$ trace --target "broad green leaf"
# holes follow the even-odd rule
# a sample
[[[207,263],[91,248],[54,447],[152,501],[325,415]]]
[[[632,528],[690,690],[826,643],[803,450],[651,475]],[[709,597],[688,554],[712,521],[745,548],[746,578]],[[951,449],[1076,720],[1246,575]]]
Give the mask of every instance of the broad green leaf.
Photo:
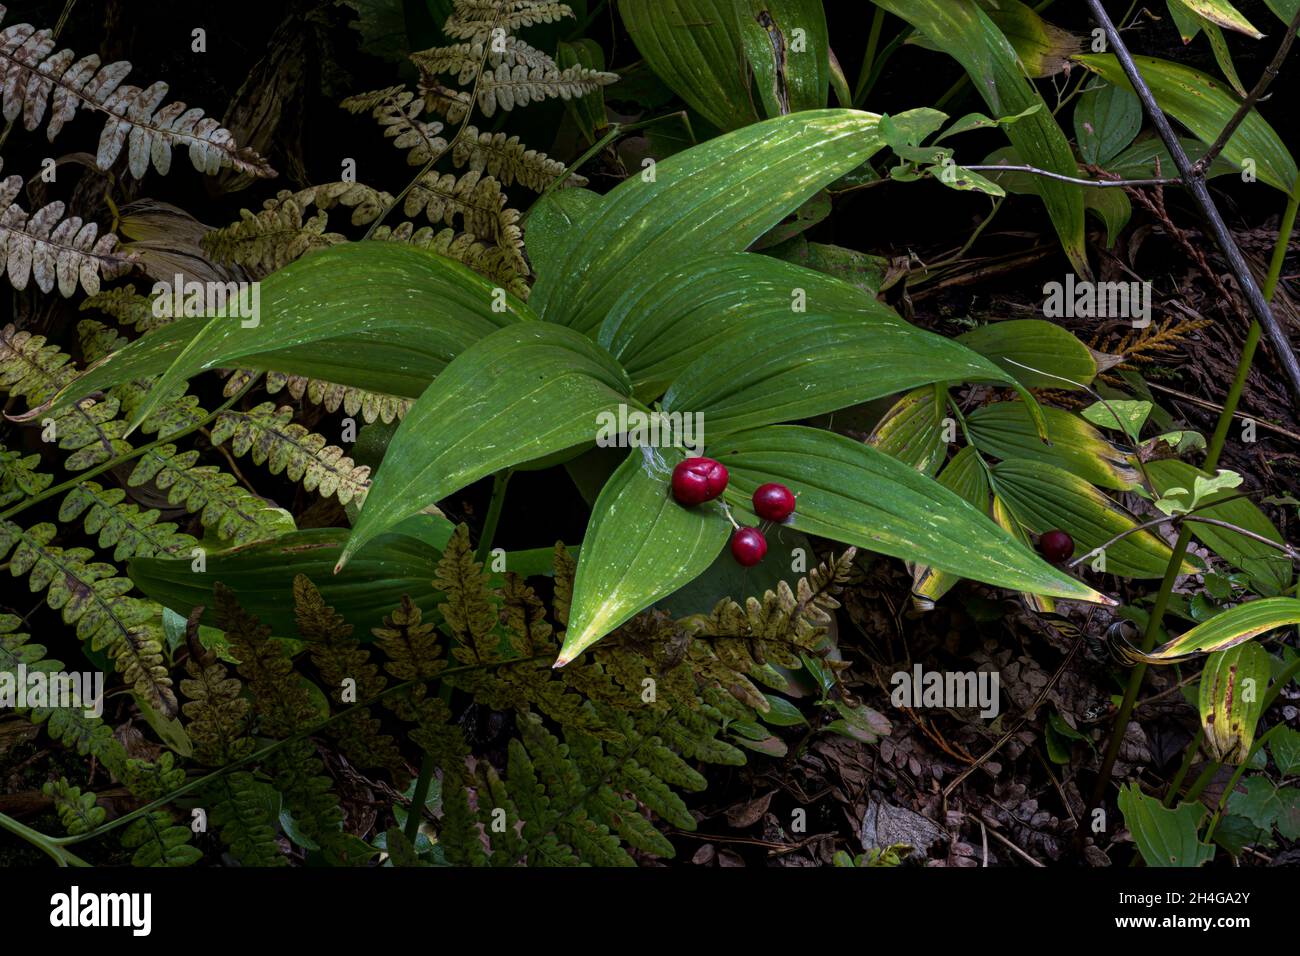
[[[883,144],[877,134],[878,116],[853,110],[834,109],[802,112],[748,126],[677,154],[619,184],[568,238],[550,275],[540,275],[529,303],[544,318],[592,334],[623,291],[644,275],[677,267],[682,261],[709,253],[742,251],[818,191],[875,154]]]
[[[687,260],[680,269],[650,273],[633,284],[616,300],[601,326],[596,340],[613,354],[627,370],[639,398],[656,398],[697,358],[728,337],[753,337],[769,327],[802,322],[808,313],[841,315],[898,324],[897,314],[871,296],[835,278],[769,257],[746,253],[721,253]]]
[[[600,194],[584,188],[564,188],[542,195],[528,211],[524,226],[524,243],[530,262],[536,275],[541,276],[557,268],[557,256],[581,220],[599,206],[603,198]]]
[[[989,487],[986,473],[974,448],[968,446],[963,448],[944,466],[937,479],[940,484],[970,504],[982,514],[987,514],[989,503]],[[943,571],[929,565],[917,563],[913,568],[912,600],[919,610],[931,610],[936,602],[960,581],[960,576]]]
[[[1018,0],[980,0],[980,6],[1011,43],[1029,75],[1033,77],[1046,77],[1068,69],[1070,56],[1082,49],[1079,37],[1043,19],[1030,5]]]
[[[996,322],[977,328],[958,337],[957,341],[994,361],[1025,386],[1031,388],[1071,389],[1091,383],[1098,371],[1093,353],[1070,332],[1048,321],[1037,319],[1023,319]]]
[[[1176,663],[1196,654],[1224,650],[1281,627],[1300,623],[1300,599],[1288,597],[1271,597],[1248,602],[1222,612],[1209,620],[1190,629],[1178,637],[1146,654],[1131,648],[1125,649],[1125,656],[1135,660],[1158,664]]]
[[[761,119],[750,94],[749,69],[743,50],[739,5],[729,0],[619,0],[618,9],[623,22],[636,47],[658,76],[693,108],[723,131],[745,126]]]
[[[1222,29],[1214,23],[1203,21],[1205,32],[1217,64],[1220,70],[1238,95],[1244,98],[1248,93],[1239,76],[1226,39]]]
[[[931,385],[914,390],[903,396],[879,421],[866,441],[868,445],[915,468],[922,473],[933,476],[943,461],[948,443],[954,436],[944,439],[947,390],[940,385]],[[1032,432],[1033,424],[1026,412],[1026,419]]]
[[[1258,30],[1227,0],[1172,0],[1173,3],[1179,3],[1185,8],[1219,26],[1245,34],[1255,39],[1260,39],[1265,35]]]
[[[1300,10],[1300,0],[1265,0],[1266,4],[1273,13],[1285,24],[1289,25],[1291,21],[1295,17],[1297,10]]]
[[[823,108],[827,106],[830,80],[829,40],[822,0],[743,0],[737,4],[743,45],[747,60],[753,72],[755,91],[762,102],[768,117],[805,110]]]
[[[1238,98],[1213,77],[1187,66],[1152,57],[1134,56],[1135,61],[1143,78],[1151,88],[1161,106],[1203,142],[1212,143],[1239,106]],[[1247,160],[1254,163],[1258,178],[1288,194],[1296,179],[1297,170],[1295,161],[1272,127],[1255,109],[1250,114],[1226,144],[1222,155],[1240,170]],[[1132,89],[1117,59],[1112,54],[1086,54],[1075,57],[1079,62],[1111,83]],[[1177,175],[1173,169],[1165,175]]]
[[[1028,531],[1003,500],[993,494],[990,505],[990,514],[997,525],[1005,530],[1016,540],[1028,548],[1033,548],[1033,542]],[[1056,611],[1055,599],[1038,595],[1026,594],[1024,596],[1030,605],[1040,613],[1050,614]]]
[[[997,458],[1038,460],[1059,466],[1100,487],[1125,490],[1138,484],[1141,477],[1130,456],[1117,448],[1086,422],[1070,412],[1045,406],[1041,409],[1046,418],[1049,443],[1044,443],[1039,437],[1027,408],[1022,402],[998,402],[976,409],[966,417],[972,441],[982,451]]]
[[[1074,111],[1074,127],[1081,158],[1086,164],[1101,165],[1117,155],[1132,143],[1142,124],[1142,107],[1136,95],[1129,89],[1102,82],[1088,89],[1079,98]]]
[[[326,602],[358,628],[361,638],[407,595],[427,613],[434,607],[435,593],[429,584],[440,552],[435,543],[398,532],[379,537],[338,576],[331,573],[349,533],[345,528],[299,530],[269,540],[206,555],[205,571],[195,572],[190,558],[136,558],[128,564],[128,573],[135,585],[148,597],[186,616],[196,606],[205,606],[203,624],[217,626],[213,585],[219,582],[234,590],[243,609],[257,616],[279,636],[296,635],[292,602],[286,601],[296,575],[305,574],[318,587]],[[420,519],[450,527],[448,521],[423,515]]]
[[[704,573],[727,542],[731,527],[717,501],[686,509],[671,496],[671,466],[653,451],[633,448],[599,495],[584,537],[583,551],[576,570],[569,622],[556,666],[564,665],[637,613]]]
[[[55,400],[55,407],[65,407],[89,393],[165,370],[130,423],[133,429],[182,382],[203,370],[231,365],[257,355],[364,333],[403,331],[419,342],[420,349],[449,361],[472,343],[501,327],[533,316],[524,303],[502,290],[499,297],[493,284],[455,261],[408,245],[386,242],[354,242],[313,253],[275,272],[260,283],[260,323],[245,329],[237,317],[189,320],[147,335],[107,358],[65,388]],[[493,311],[494,301],[505,311]]]
[[[395,433],[338,564],[341,568],[367,541],[409,516],[485,475],[595,440],[598,414],[632,403],[627,375],[601,347],[569,329],[542,323],[517,323],[484,338],[457,357],[414,404]]]
[[[1115,188],[1088,189],[1085,195],[1085,210],[1094,213],[1101,221],[1106,230],[1106,247],[1112,249],[1120,233],[1132,218],[1132,204],[1125,191]]]
[[[1103,402],[1096,402],[1082,410],[1081,415],[1089,421],[1103,428],[1121,431],[1131,439],[1136,441],[1153,407],[1152,403],[1145,401],[1116,399]]]
[[[1008,116],[996,118],[991,118],[981,113],[973,113],[962,116],[933,141],[937,143],[950,136],[970,131],[1009,125],[1042,109],[1040,105],[1036,104],[1019,113]]]
[[[1014,379],[991,362],[959,343],[909,325],[901,319],[879,320],[847,315],[808,314],[745,322],[698,357],[679,376],[664,397],[663,407],[670,412],[703,413],[706,433],[711,436],[817,415],[935,382],[946,381],[988,381],[1016,385]]]
[[[1166,6],[1184,44],[1190,43],[1201,31],[1205,22],[1203,18],[1193,10],[1182,0],[1167,0]]]
[[[1274,826],[1288,840],[1300,839],[1300,787],[1278,787],[1265,776],[1253,776],[1244,781],[1245,793],[1234,790],[1229,799],[1228,807],[1231,811],[1244,817],[1270,835]]]
[[[1213,759],[1236,766],[1246,761],[1253,743],[1271,673],[1270,656],[1258,644],[1248,642],[1210,655],[1202,671],[1199,692],[1200,719],[1205,732],[1204,745]]]
[[[1157,135],[1142,135],[1134,143],[1104,165],[1108,171],[1127,179],[1136,179],[1178,176],[1177,168],[1168,150]],[[1207,179],[1225,175],[1240,175],[1240,169],[1221,155],[1215,158],[1207,170]],[[1208,146],[1195,139],[1181,137],[1180,144],[1193,163],[1203,155]],[[1090,190],[1094,192],[1108,192],[1114,190]]]
[[[733,507],[745,512],[755,487],[771,480],[786,484],[797,496],[797,509],[787,524],[795,529],[909,561],[926,563],[958,575],[1002,587],[1105,603],[1110,600],[1054,568],[1014,540],[983,513],[946,487],[900,462],[865,445],[830,432],[799,426],[779,426],[756,429],[710,445],[709,452],[730,470],[730,482],[724,496]]]
[[[1084,479],[1056,466],[1039,461],[1012,459],[1003,461],[993,467],[993,489],[1026,529],[1037,536],[1054,529],[1064,530],[1075,540],[1075,558],[1090,554],[1117,535],[1136,527],[1135,519]],[[1170,547],[1148,530],[1127,535],[1104,549],[1105,572],[1133,578],[1162,578],[1171,554]],[[1185,570],[1190,573],[1197,569],[1186,563]]]
[[[1172,809],[1164,807],[1160,800],[1144,794],[1131,782],[1120,789],[1118,802],[1125,824],[1132,834],[1144,861],[1149,867],[1200,867],[1213,858],[1215,849],[1199,840],[1199,826],[1206,813],[1205,807],[1198,802],[1183,803]]]
[[[1275,732],[1269,741],[1268,748],[1283,778],[1300,775],[1300,733],[1288,727],[1284,727]]]
[[[1016,114],[1043,103],[1040,93],[1025,75],[1020,56],[996,23],[972,0],[875,0],[877,5],[905,20],[963,65],[994,115]],[[1051,113],[1045,106],[1006,129],[1007,135],[1028,164],[1066,175],[1076,175],[1077,165],[1067,139]],[[1084,214],[1082,188],[1046,178],[1038,188],[1066,253],[1078,275],[1091,275],[1084,242]]]
[[[862,292],[873,297],[878,293],[889,267],[889,261],[884,257],[869,254],[835,245],[807,241],[802,235],[765,251],[766,255],[842,280]]]

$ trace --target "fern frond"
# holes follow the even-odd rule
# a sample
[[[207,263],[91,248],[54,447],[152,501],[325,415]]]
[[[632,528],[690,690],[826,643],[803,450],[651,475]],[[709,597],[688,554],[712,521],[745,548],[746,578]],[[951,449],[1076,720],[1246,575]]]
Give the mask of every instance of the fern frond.
[[[502,64],[491,70],[485,70],[478,80],[477,91],[477,103],[484,116],[491,118],[498,108],[507,111],[557,97],[566,100],[582,97],[616,81],[618,75],[577,65],[566,68]]]
[[[174,714],[176,706],[171,679],[164,663],[161,609],[157,604],[127,596],[132,587],[131,580],[117,576],[117,569],[111,564],[90,561],[94,553],[86,548],[65,549],[51,544],[58,530],[54,524],[43,523],[26,530],[9,521],[0,522],[0,560],[9,555],[8,569],[13,578],[29,576],[29,587],[32,592],[47,591],[46,602],[52,610],[61,610],[64,624],[75,625],[78,638],[89,642],[92,649],[107,652],[128,684],[163,714]]]
[[[18,500],[38,494],[46,489],[53,482],[53,476],[36,470],[42,458],[39,454],[25,456],[20,452],[7,450],[0,446],[0,509]]]
[[[499,182],[494,178],[471,171],[459,176],[430,172],[421,177],[408,193],[404,203],[404,215],[415,216],[422,212],[431,222],[452,225],[454,215],[462,218],[466,231],[490,240],[503,249],[508,250],[522,262],[522,235],[518,223],[520,216],[518,211],[508,207]]]
[[[455,529],[436,567],[433,585],[445,594],[446,600],[440,609],[447,630],[456,643],[452,655],[462,664],[491,664],[501,660],[500,639],[496,631],[497,615],[490,602],[489,576],[476,558],[470,544],[468,526],[462,523]]]
[[[386,424],[401,420],[412,405],[414,400],[324,381],[303,376],[271,371],[266,373],[265,386],[267,393],[273,395],[285,389],[293,399],[310,401],[333,413],[342,408],[346,416],[360,416],[367,424],[379,420]]]
[[[370,659],[370,654],[353,636],[353,628],[331,607],[327,605],[317,589],[307,577],[298,574],[293,583],[295,618],[300,636],[307,641],[311,657],[332,700],[343,706],[377,698],[388,682]],[[406,776],[402,759],[395,740],[380,730],[380,721],[367,712],[359,711],[341,720],[332,730],[349,758],[362,767],[385,767],[403,782]]]
[[[126,492],[118,488],[105,489],[94,481],[84,481],[75,486],[63,500],[58,515],[59,522],[73,522],[84,515],[84,527],[87,534],[98,536],[97,543],[101,549],[114,548],[113,560],[119,563],[133,557],[175,556],[188,555],[198,542],[190,535],[178,532],[175,523],[159,521],[160,513],[151,509],[142,511],[136,504],[124,503]]]
[[[546,0],[455,0],[453,12],[442,29],[446,35],[455,39],[486,40],[494,29],[500,28],[507,32],[542,23],[556,22],[563,18],[575,16],[567,4]]]
[[[129,171],[136,178],[142,178],[151,164],[162,174],[169,172],[172,146],[188,146],[190,159],[196,170],[211,174],[226,166],[257,177],[270,177],[276,173],[259,155],[236,144],[230,132],[197,108],[188,109],[180,101],[161,106],[169,89],[166,83],[156,82],[145,89],[123,84],[132,64],[122,60],[101,67],[99,57],[93,54],[77,59],[70,48],[56,52],[53,31],[19,23],[0,31],[0,63],[3,67],[3,117],[12,123],[21,115],[27,131],[38,129],[49,110],[47,136],[51,143],[80,106],[108,115],[99,143],[95,161],[100,169],[108,170],[127,146]]]
[[[69,835],[79,835],[92,831],[102,824],[106,817],[106,810],[96,805],[97,797],[93,792],[82,792],[80,788],[72,786],[64,776],[57,781],[47,781],[41,789],[53,802],[62,824]]]
[[[443,124],[438,122],[426,122],[419,119],[425,108],[424,100],[403,87],[398,86],[375,92],[347,98],[340,105],[352,113],[369,112],[384,129],[385,138],[393,139],[395,147],[408,151],[408,164],[421,167],[434,157],[442,155],[447,150],[448,142],[438,135],[443,129]]]
[[[157,866],[180,867],[191,865],[202,858],[202,852],[189,843],[192,833],[189,827],[178,825],[167,810],[155,810],[129,824],[122,836],[123,847],[135,850],[132,857],[132,866],[151,867]]]
[[[83,708],[27,708],[26,717],[36,726],[44,725],[51,738],[83,756],[94,757],[115,776],[121,777],[127,762],[126,748],[113,736],[112,728],[99,717],[86,716]],[[64,662],[46,658],[46,647],[30,642],[30,635],[17,631],[23,622],[15,615],[0,614],[0,672],[17,673],[20,664],[30,673],[37,671],[60,671],[64,669]]]
[[[97,310],[111,316],[121,325],[135,329],[141,333],[151,331],[169,324],[175,320],[171,315],[155,315],[153,309],[153,298],[137,293],[133,282],[123,286],[94,293],[79,305],[79,311]]]
[[[99,291],[101,278],[110,280],[131,271],[137,261],[137,256],[120,250],[118,237],[109,231],[99,236],[99,226],[75,216],[65,217],[65,204],[56,200],[30,214],[14,201],[25,185],[22,176],[13,175],[0,182],[0,251],[0,277],[7,270],[10,284],[21,292],[32,278],[43,293],[50,293],[57,284],[61,296],[72,297],[80,286],[91,296]]]
[[[453,161],[458,167],[468,165],[472,172],[486,172],[507,187],[519,183],[539,193],[561,176],[566,168],[564,164],[548,157],[545,153],[524,147],[517,136],[507,136],[502,132],[479,132],[474,126],[468,126],[452,150]],[[588,184],[586,178],[575,174],[565,180],[564,187],[579,187]]]
[[[157,405],[146,417],[139,427],[142,433],[163,438],[200,425],[205,421],[207,412],[199,406],[197,396],[186,394],[189,383],[182,383],[173,390],[170,397]],[[88,365],[108,356],[128,344],[126,339],[115,330],[94,320],[88,319],[78,323],[77,330],[83,357]],[[154,397],[156,379],[151,377],[143,380],[122,383],[109,389],[109,397],[120,404],[119,413],[122,421],[131,420],[146,400]]]
[[[215,530],[220,537],[237,545],[274,536],[292,528],[292,520],[286,513],[238,486],[235,477],[214,466],[196,464],[200,454],[194,450],[179,452],[176,446],[170,443],[155,447],[141,455],[127,480],[128,487],[136,487],[152,481],[160,491],[166,491],[169,504],[197,513],[203,526]]]
[[[187,719],[186,731],[193,744],[196,759],[206,766],[222,766],[248,756],[255,748],[255,741],[248,733],[251,716],[251,703],[242,696],[242,684],[238,679],[229,675],[227,667],[213,656],[204,661],[193,654],[185,667],[190,676],[180,681],[180,691],[189,700],[180,708]]]
[[[292,421],[293,409],[289,406],[276,407],[269,401],[247,411],[229,410],[221,413],[212,426],[211,441],[215,446],[228,442],[235,456],[250,454],[256,465],[266,464],[272,474],[286,473],[289,479],[301,483],[306,491],[317,491],[324,497],[335,497],[344,505],[354,500],[362,503],[370,485],[368,466],[359,466],[337,446],[328,444],[325,438]]]
[[[384,618],[383,625],[371,630],[387,660],[383,668],[398,682],[432,679],[448,665],[443,656],[436,622],[423,620],[421,609],[408,598],[404,597],[400,606]]]
[[[374,233],[374,239],[409,243],[455,260],[510,291],[525,301],[531,291],[526,279],[529,273],[527,265],[514,247],[509,248],[483,243],[470,233],[458,233],[449,227],[439,230],[429,227],[416,228],[408,220],[393,228],[381,226]]]

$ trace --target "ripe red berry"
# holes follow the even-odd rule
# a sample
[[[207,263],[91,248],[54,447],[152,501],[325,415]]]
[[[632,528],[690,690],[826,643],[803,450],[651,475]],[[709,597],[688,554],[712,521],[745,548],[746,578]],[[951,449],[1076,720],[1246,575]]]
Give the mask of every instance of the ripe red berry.
[[[1054,563],[1059,563],[1069,559],[1073,555],[1075,548],[1073,540],[1069,534],[1062,530],[1049,530],[1041,535],[1038,542],[1038,548],[1045,558]]]
[[[731,551],[737,562],[743,566],[750,567],[758,564],[766,554],[767,544],[764,535],[757,528],[749,527],[743,527],[736,531],[731,540]]]
[[[789,488],[779,483],[765,483],[756,489],[752,498],[755,513],[763,519],[778,522],[784,521],[794,512],[796,504],[795,497]]]
[[[675,467],[672,476],[672,490],[674,498],[680,503],[687,506],[693,506],[715,498],[722,494],[728,483],[728,471],[722,464],[714,459],[702,457],[693,457],[683,461]]]

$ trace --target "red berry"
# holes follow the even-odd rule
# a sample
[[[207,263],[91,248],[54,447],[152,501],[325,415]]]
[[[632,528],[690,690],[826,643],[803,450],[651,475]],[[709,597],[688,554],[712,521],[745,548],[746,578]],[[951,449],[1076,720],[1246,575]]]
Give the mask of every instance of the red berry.
[[[743,527],[736,531],[731,540],[731,551],[737,562],[743,566],[750,567],[758,564],[766,554],[767,544],[764,535],[757,528],[749,527]]]
[[[1038,547],[1043,556],[1052,562],[1059,563],[1069,559],[1074,554],[1075,546],[1073,540],[1069,534],[1060,529],[1047,531],[1039,537]]]
[[[682,461],[674,469],[672,477],[672,490],[674,498],[680,503],[687,506],[697,505],[717,497],[724,491],[728,482],[728,471],[722,464],[714,459],[702,457],[693,457]]]
[[[779,483],[765,483],[756,489],[752,498],[755,513],[763,519],[781,523],[795,511],[795,497],[789,488]]]

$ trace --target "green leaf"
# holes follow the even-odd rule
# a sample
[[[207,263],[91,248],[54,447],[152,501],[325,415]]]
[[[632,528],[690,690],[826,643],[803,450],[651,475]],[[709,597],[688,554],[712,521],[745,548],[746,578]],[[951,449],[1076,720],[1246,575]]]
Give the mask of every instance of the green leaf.
[[[830,47],[825,14],[821,0],[748,0],[737,5],[744,51],[754,76],[755,88],[768,116],[827,107],[830,78]]]
[[[1233,812],[1244,816],[1257,826],[1270,833],[1275,826],[1289,840],[1300,838],[1300,789],[1292,787],[1277,787],[1264,776],[1247,778],[1244,783],[1246,793],[1234,790],[1229,799],[1228,807]]]
[[[860,291],[873,297],[878,293],[888,271],[889,263],[886,258],[835,245],[807,241],[802,235],[764,252],[773,257],[842,280]]]
[[[691,509],[678,504],[671,495],[671,466],[649,449],[632,448],[627,458],[605,485],[592,510],[576,572],[568,626],[556,665],[563,666],[634,615],[706,571],[728,540],[731,526],[715,501]],[[680,461],[680,453],[671,456]]]
[[[581,188],[564,188],[542,195],[528,211],[524,231],[525,247],[535,274],[541,276],[557,268],[557,255],[581,220],[599,206],[603,198],[600,194]]]
[[[1081,42],[1075,35],[1046,21],[1030,6],[1020,0],[980,0],[980,6],[1011,43],[1029,75],[1033,77],[1045,77],[1068,70],[1070,55],[1080,50]]]
[[[1200,15],[1196,13],[1181,0],[1167,0],[1166,6],[1184,44],[1190,43],[1200,32],[1205,21]]]
[[[770,708],[765,712],[759,712],[760,718],[765,722],[774,726],[806,726],[808,721],[796,706],[786,698],[779,696],[765,693],[764,696],[768,702]]]
[[[879,421],[866,441],[868,445],[915,468],[922,473],[933,476],[942,463],[946,453],[947,443],[944,439],[944,416],[947,400],[947,390],[938,384],[914,390],[899,399]],[[1030,421],[1031,432],[1034,424]]]
[[[667,85],[713,125],[724,131],[746,126],[760,119],[750,94],[747,62],[743,54],[739,7],[729,0],[621,0],[618,6],[620,16],[638,51]]]
[[[1070,332],[1048,321],[1039,319],[997,321],[958,336],[958,341],[994,361],[1025,386],[1031,388],[1071,389],[1091,383],[1098,371],[1092,352]]]
[[[724,339],[751,338],[767,327],[779,327],[804,319],[793,311],[799,299],[809,312],[836,314],[899,324],[894,311],[846,282],[769,257],[746,253],[720,253],[686,260],[678,270],[652,271],[629,286],[612,307],[600,327],[597,340],[626,367],[637,396],[646,400],[657,397],[697,358]]]
[[[1213,476],[1203,473],[1194,473],[1191,488],[1179,487],[1169,488],[1162,497],[1155,500],[1155,506],[1167,515],[1184,514],[1194,511],[1203,502],[1215,497],[1223,497],[1224,493],[1238,487],[1242,482],[1242,476],[1234,471],[1220,470]]]
[[[1300,599],[1288,597],[1271,597],[1237,605],[1190,629],[1178,637],[1146,654],[1126,649],[1126,656],[1149,663],[1163,664],[1174,663],[1200,653],[1208,653],[1229,648],[1281,627],[1300,623]]]
[[[1285,777],[1300,775],[1300,732],[1287,727],[1283,727],[1273,732],[1269,742],[1269,749],[1281,775]]]
[[[389,343],[410,341],[448,361],[488,333],[532,316],[526,305],[503,290],[497,297],[493,284],[453,260],[408,245],[386,242],[360,242],[341,245],[305,256],[261,281],[259,324],[245,329],[238,318],[187,319],[149,334],[102,361],[59,393],[54,407],[66,407],[88,393],[164,371],[132,419],[132,429],[185,380],[204,370],[233,364],[264,352],[321,343],[342,336],[384,332]],[[499,301],[505,311],[495,312],[492,304]]]
[[[1160,139],[1153,135],[1143,135],[1121,153],[1105,164],[1107,170],[1123,178],[1135,179],[1177,176],[1177,168],[1168,150]],[[1208,179],[1225,175],[1239,175],[1240,169],[1220,155],[1213,160],[1206,173]],[[1196,162],[1205,152],[1208,146],[1194,139],[1182,137],[1179,142],[1191,161]],[[1109,192],[1114,190],[1093,189],[1089,192]]]
[[[1245,34],[1259,40],[1265,35],[1259,31],[1227,0],[1172,0],[1171,7],[1175,3],[1180,4],[1185,8],[1219,26]]]
[[[1142,76],[1164,109],[1203,142],[1212,143],[1237,109],[1240,101],[1219,82],[1207,74],[1183,65],[1152,57],[1134,56],[1135,61]],[[1256,110],[1252,111],[1226,144],[1222,155],[1240,169],[1246,160],[1254,161],[1258,178],[1289,194],[1296,179],[1296,163],[1272,127]],[[1133,89],[1118,62],[1112,54],[1088,54],[1076,56],[1077,61],[1114,84]],[[1172,170],[1165,175],[1177,175]]]
[[[1074,111],[1074,127],[1081,158],[1086,164],[1102,165],[1117,155],[1132,143],[1142,124],[1142,107],[1136,95],[1130,90],[1107,83],[1101,83],[1086,90],[1079,98]]]
[[[940,484],[970,504],[983,515],[989,512],[989,486],[987,476],[974,447],[967,446],[963,448],[944,466],[937,479]],[[912,597],[914,605],[923,610],[932,610],[936,602],[960,581],[960,576],[946,572],[922,563],[916,563],[913,569]]]
[[[595,143],[599,132],[608,125],[603,88],[598,85],[593,91],[566,101],[568,111],[589,143]],[[556,59],[561,69],[577,66],[602,72],[606,71],[606,62],[603,49],[594,39],[581,38],[571,42],[559,42]]]
[[[876,0],[876,5],[904,19],[961,64],[995,116],[1019,113],[1044,102],[1033,84],[1025,75],[1022,61],[1005,34],[973,0]],[[1028,164],[1073,177],[1078,169],[1070,145],[1049,109],[1043,107],[1007,128],[1007,135]],[[1082,188],[1046,178],[1038,188],[1066,253],[1078,275],[1091,275],[1085,248]]]
[[[966,417],[972,442],[983,452],[1002,459],[1026,459],[1042,461],[1059,466],[1100,487],[1127,490],[1139,484],[1140,476],[1130,456],[1114,446],[1086,422],[1070,412],[1045,406],[1041,409],[1047,421],[1048,443],[1041,441],[1026,405],[1020,402],[998,402],[976,409]]]
[[[1130,400],[1108,400],[1104,402],[1096,402],[1081,411],[1082,416],[1089,421],[1101,427],[1124,432],[1131,439],[1137,442],[1142,428],[1151,412],[1153,406],[1151,402]]]
[[[617,410],[619,403],[633,404],[626,374],[608,353],[583,336],[562,327],[540,323],[520,323],[494,332],[459,355],[412,406],[392,440],[338,564],[340,568],[367,541],[398,522],[485,475],[595,440],[598,413]]]
[[[1200,841],[1198,830],[1206,811],[1200,803],[1184,803],[1172,809],[1165,808],[1159,800],[1143,794],[1135,784],[1130,783],[1121,788],[1118,801],[1126,825],[1132,834],[1145,863],[1152,867],[1199,867],[1213,858],[1215,848]]]
[[[1235,766],[1245,762],[1249,754],[1263,706],[1271,671],[1270,656],[1256,643],[1245,643],[1210,655],[1202,671],[1199,690],[1199,705],[1201,724],[1205,731],[1205,747],[1212,758]]]
[[[285,600],[297,575],[307,575],[319,589],[325,601],[350,622],[363,629],[375,624],[407,595],[427,613],[433,609],[436,594],[429,585],[440,550],[431,543],[401,532],[379,537],[340,574],[331,574],[348,536],[348,529],[330,528],[291,532],[278,538],[207,555],[203,573],[194,571],[191,559],[139,558],[130,561],[127,571],[135,585],[148,597],[185,615],[196,606],[206,607],[202,623],[216,627],[214,584],[219,581],[237,593],[242,607],[281,635],[296,635],[293,604]],[[435,523],[451,528],[446,519],[420,515],[420,521]]]
[[[1101,221],[1106,230],[1106,245],[1108,249],[1113,247],[1120,233],[1130,220],[1132,215],[1132,203],[1126,194],[1119,188],[1094,188],[1086,190],[1085,199],[1085,210],[1094,213]]]
[[[1056,570],[993,524],[985,514],[933,479],[865,445],[827,431],[799,426],[776,426],[753,430],[710,445],[709,452],[729,469],[730,481],[724,496],[732,507],[747,513],[752,492],[760,484],[774,480],[786,484],[797,496],[797,509],[787,523],[791,528],[910,561],[922,562],[972,579],[1012,589],[1105,603],[1109,600],[1079,581]]]
[[[593,332],[625,289],[644,275],[677,267],[686,259],[717,252],[742,251],[818,191],[874,154],[883,145],[877,133],[878,116],[858,111],[835,109],[802,112],[748,126],[677,154],[655,165],[652,177],[634,175],[611,191],[579,231],[575,229],[559,254],[552,275],[540,275],[529,302],[545,318],[588,333]]]
[[[1088,555],[1119,534],[1137,526],[1134,518],[1085,480],[1061,468],[1043,462],[1013,459],[1002,461],[993,467],[993,490],[1028,531],[1039,535],[1054,528],[1066,531],[1076,542],[1075,558]],[[1133,578],[1162,578],[1171,554],[1170,547],[1148,530],[1127,535],[1105,549],[1105,572]],[[1185,563],[1186,572],[1195,572],[1195,567]]]
[[[1014,379],[991,362],[957,342],[914,327],[898,319],[884,321],[843,314],[821,314],[813,303],[809,315],[770,315],[745,322],[731,335],[714,344],[681,373],[663,399],[665,410],[703,413],[706,432],[712,436],[817,415],[938,381],[990,381],[1016,385]]]

